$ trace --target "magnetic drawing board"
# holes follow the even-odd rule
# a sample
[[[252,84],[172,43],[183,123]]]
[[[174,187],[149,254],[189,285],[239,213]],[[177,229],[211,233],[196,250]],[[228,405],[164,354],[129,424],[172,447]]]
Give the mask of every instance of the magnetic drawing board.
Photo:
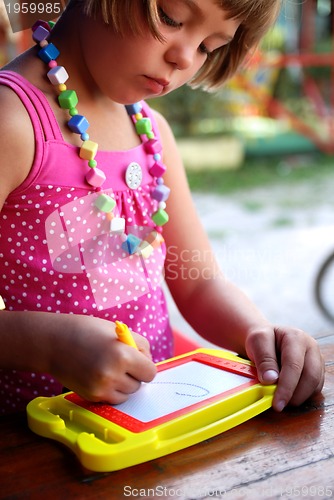
[[[36,398],[27,407],[28,421],[30,428],[40,435],[61,441],[72,449],[86,468],[97,471],[107,471],[116,470],[158,457],[200,442],[243,422],[270,407],[272,403],[275,386],[262,386],[257,379],[255,370],[251,363],[223,350],[200,349],[168,360],[157,365],[158,373],[152,382],[145,384],[124,403],[117,405],[102,403],[89,403],[74,393],[47,398]]]
[[[166,416],[195,404],[203,402],[212,397],[222,394],[222,389],[227,392],[249,382],[249,378],[244,376],[222,370],[218,368],[194,361],[193,361],[159,372],[156,377],[151,383],[143,384],[139,391],[131,396],[126,402],[119,405],[115,408],[138,420],[145,422],[149,422]]]

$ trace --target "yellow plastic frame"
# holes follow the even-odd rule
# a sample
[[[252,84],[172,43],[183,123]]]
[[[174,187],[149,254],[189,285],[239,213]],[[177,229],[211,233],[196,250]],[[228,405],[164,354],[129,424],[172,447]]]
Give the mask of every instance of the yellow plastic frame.
[[[250,362],[225,351],[209,349],[199,349],[157,364],[163,369],[167,369],[166,364],[184,363],[193,356],[202,355],[211,357],[224,369],[238,373],[246,373],[251,382],[247,387],[222,393],[221,398],[198,407],[184,410],[183,414],[175,416],[173,414],[162,423],[142,431],[134,432],[87,409],[66,399],[70,395],[66,394],[48,398],[39,397],[30,402],[27,407],[28,424],[31,430],[42,436],[56,440],[68,446],[75,454],[85,468],[98,472],[105,472],[118,470],[166,455],[208,439],[244,422],[271,407],[276,385],[264,386],[259,383]],[[102,406],[90,404],[98,408]]]

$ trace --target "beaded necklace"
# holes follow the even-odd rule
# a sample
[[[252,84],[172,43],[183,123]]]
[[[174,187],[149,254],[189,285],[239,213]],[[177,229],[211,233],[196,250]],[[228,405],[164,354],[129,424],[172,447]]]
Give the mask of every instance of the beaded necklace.
[[[143,116],[141,102],[124,106],[135,125],[136,131],[143,141],[145,152],[153,157],[154,162],[149,172],[154,178],[154,186],[151,192],[151,196],[157,203],[157,209],[151,217],[155,225],[155,229],[143,240],[132,234],[125,234],[125,219],[114,215],[116,201],[110,194],[102,193],[96,198],[95,207],[103,213],[110,222],[110,232],[121,236],[123,250],[130,254],[138,253],[144,257],[148,257],[156,247],[164,241],[161,235],[162,227],[168,220],[168,215],[165,210],[170,190],[164,183],[162,176],[167,169],[161,161],[161,143],[155,138],[150,118]],[[77,109],[78,99],[76,91],[67,89],[65,82],[70,78],[65,68],[56,63],[60,53],[53,43],[47,41],[54,23],[39,20],[32,27],[33,39],[39,46],[38,57],[49,66],[47,76],[49,80],[59,90],[58,101],[61,108],[68,110],[70,118],[67,124],[71,131],[78,134],[83,142],[79,150],[79,158],[87,160],[89,169],[85,176],[85,180],[97,192],[101,191],[102,186],[106,179],[104,172],[97,167],[96,155],[98,150],[98,144],[91,140],[87,131],[89,123],[85,117],[79,114]],[[126,184],[131,189],[136,189],[140,186],[142,178],[142,171],[139,163],[133,162],[127,166],[125,177]]]

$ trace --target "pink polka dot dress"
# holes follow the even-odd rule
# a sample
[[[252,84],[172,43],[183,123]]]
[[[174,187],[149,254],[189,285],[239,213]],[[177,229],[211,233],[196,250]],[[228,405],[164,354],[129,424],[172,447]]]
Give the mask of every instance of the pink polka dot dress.
[[[110,221],[93,207],[98,194],[85,182],[87,163],[78,157],[78,148],[65,142],[55,117],[43,93],[18,74],[8,71],[0,71],[0,84],[10,87],[19,97],[28,111],[35,132],[35,160],[29,175],[25,181],[9,195],[0,214],[0,262],[1,292],[8,311],[40,311],[58,313],[91,315],[113,321],[118,319],[149,340],[154,361],[158,362],[173,355],[173,343],[166,302],[162,289],[163,269],[166,251],[164,243],[156,247],[151,255],[145,258],[138,254],[131,255],[123,250],[121,236],[116,232],[110,232]],[[148,173],[154,161],[145,151],[142,144],[128,151],[98,151],[96,159],[107,177],[102,190],[116,199],[116,214],[126,219],[126,232],[142,240],[150,237],[154,228],[151,216],[158,206],[151,196],[153,177]],[[23,410],[28,402],[36,396],[49,396],[61,393],[62,387],[53,377],[47,374],[0,370],[0,415]],[[126,182],[126,172],[131,163],[141,165],[142,183],[137,189],[130,189]],[[159,137],[156,125],[149,107],[143,102],[143,112],[151,119],[155,136]]]

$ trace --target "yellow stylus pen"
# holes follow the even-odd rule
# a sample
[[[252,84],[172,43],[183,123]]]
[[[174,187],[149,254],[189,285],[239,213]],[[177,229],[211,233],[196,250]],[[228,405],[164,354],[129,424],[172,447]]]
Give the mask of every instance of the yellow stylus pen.
[[[3,299],[1,295],[0,296],[0,310],[4,310],[6,307]]]
[[[115,327],[115,332],[119,340],[125,344],[135,348],[136,349],[138,349],[136,344],[129,329],[127,325],[121,322],[116,320],[115,322],[116,328]]]

